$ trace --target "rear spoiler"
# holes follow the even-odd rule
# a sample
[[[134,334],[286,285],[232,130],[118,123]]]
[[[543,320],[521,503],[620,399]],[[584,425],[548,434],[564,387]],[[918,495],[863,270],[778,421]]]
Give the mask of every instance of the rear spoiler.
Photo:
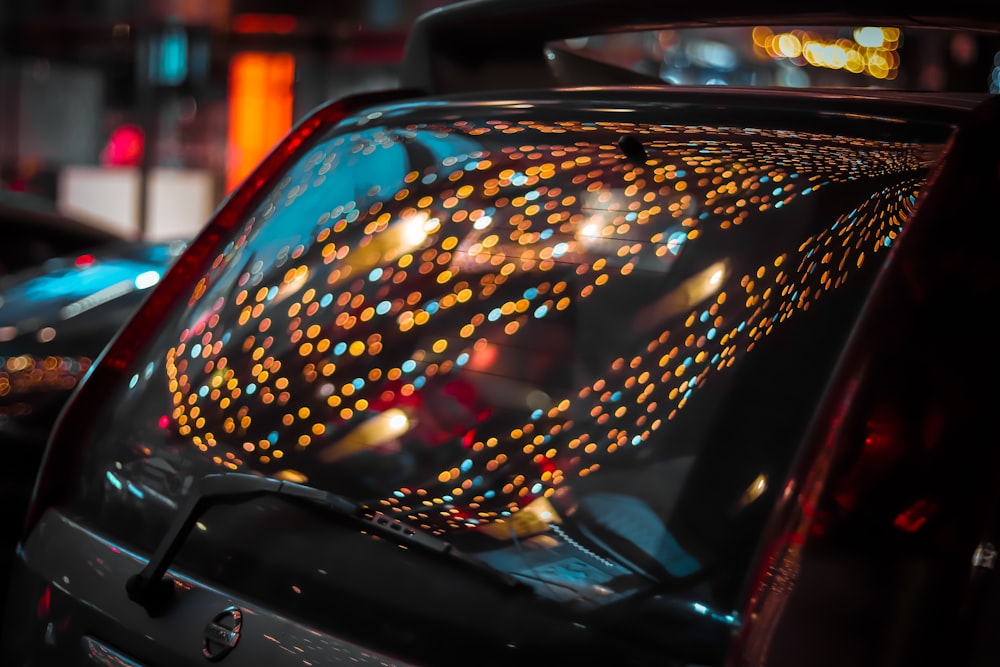
[[[876,25],[900,27],[945,27],[975,31],[1000,31],[1000,2],[976,0],[951,0],[934,4],[912,1],[893,12],[890,1],[843,0],[837,8],[809,12],[802,0],[774,0],[766,3],[730,2],[723,0],[708,2],[672,2],[661,0],[465,0],[424,13],[416,21],[406,43],[400,78],[402,87],[440,94],[507,88],[533,88],[557,85],[552,65],[544,47],[547,43],[568,38],[644,30],[761,25]]]

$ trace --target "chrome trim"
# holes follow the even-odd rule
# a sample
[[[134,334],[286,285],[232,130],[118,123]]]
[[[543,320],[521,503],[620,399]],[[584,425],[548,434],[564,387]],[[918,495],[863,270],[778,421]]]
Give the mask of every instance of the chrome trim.
[[[102,667],[144,667],[144,665],[129,658],[98,640],[90,636],[82,636],[81,643],[89,663],[93,665],[98,665]]]
[[[991,569],[995,569],[998,552],[992,543],[988,542],[983,542],[978,545],[974,552],[972,560],[972,566],[978,568]]]
[[[202,655],[210,661],[217,661],[229,654],[239,641],[242,625],[242,611],[233,605],[214,616],[212,620],[206,625],[203,634]]]

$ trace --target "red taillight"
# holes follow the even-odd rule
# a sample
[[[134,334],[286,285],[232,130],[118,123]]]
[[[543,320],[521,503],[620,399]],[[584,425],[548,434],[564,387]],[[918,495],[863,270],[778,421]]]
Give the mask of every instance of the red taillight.
[[[248,210],[256,206],[261,195],[306,142],[321,128],[330,126],[366,107],[406,97],[408,92],[391,90],[352,96],[323,106],[292,130],[222,204],[214,216],[150,294],[140,309],[123,328],[105,350],[58,419],[45,453],[24,528],[25,536],[44,509],[59,501],[61,493],[69,487],[70,476],[78,469],[83,451],[83,435],[90,432],[93,420],[108,393],[105,389],[120,381],[151,334],[159,329],[177,301],[191,291],[193,284],[205,274],[218,251],[218,244],[236,226],[240,224]]]

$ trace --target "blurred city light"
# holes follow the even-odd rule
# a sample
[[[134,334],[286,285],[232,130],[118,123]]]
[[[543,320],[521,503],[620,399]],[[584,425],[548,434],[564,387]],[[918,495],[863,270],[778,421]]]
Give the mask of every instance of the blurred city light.
[[[289,53],[245,52],[234,55],[231,61],[228,114],[229,124],[229,144],[226,167],[226,191],[231,191],[287,132],[291,128],[293,117],[293,90],[295,71],[295,58]]]
[[[132,124],[127,124],[114,129],[102,154],[102,163],[107,166],[136,166],[141,163],[143,154],[145,137],[141,128]]]
[[[900,64],[900,58],[897,50],[901,34],[899,28],[883,27],[867,27],[855,28],[852,32],[853,40],[842,37],[832,38],[802,30],[777,33],[765,25],[753,28],[752,37],[756,50],[775,60],[786,60],[798,66],[806,65],[867,75],[876,79],[891,80],[897,77]]]

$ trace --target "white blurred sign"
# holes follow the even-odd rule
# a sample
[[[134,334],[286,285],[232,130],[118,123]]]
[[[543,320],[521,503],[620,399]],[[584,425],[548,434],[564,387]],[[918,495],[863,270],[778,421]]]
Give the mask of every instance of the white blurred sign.
[[[57,206],[61,212],[83,219],[128,238],[140,238],[138,205],[140,177],[139,168],[77,166],[63,169],[60,173],[57,191]],[[194,237],[207,222],[218,204],[213,174],[206,170],[155,168],[150,171],[147,193],[147,217],[144,238],[148,240],[166,240]]]

